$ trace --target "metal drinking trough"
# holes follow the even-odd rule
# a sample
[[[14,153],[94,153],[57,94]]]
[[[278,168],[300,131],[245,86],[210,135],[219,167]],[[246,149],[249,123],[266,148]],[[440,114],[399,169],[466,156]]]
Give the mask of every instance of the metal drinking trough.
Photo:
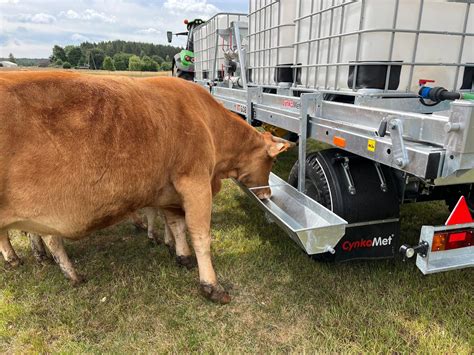
[[[345,233],[347,222],[343,219],[306,195],[300,192],[271,172],[269,180],[269,186],[272,191],[272,195],[270,199],[260,200],[256,195],[254,191],[263,187],[252,188],[248,188],[235,180],[244,192],[252,198],[257,201],[259,206],[271,216],[271,220],[277,223],[281,228],[285,230],[292,239],[309,254],[314,254],[326,252],[334,253],[334,248]]]

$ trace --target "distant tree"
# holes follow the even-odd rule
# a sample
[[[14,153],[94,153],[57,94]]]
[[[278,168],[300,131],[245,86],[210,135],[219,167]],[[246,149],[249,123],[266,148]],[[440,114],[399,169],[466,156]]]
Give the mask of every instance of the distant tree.
[[[66,46],[64,49],[66,54],[67,60],[70,64],[74,67],[78,66],[82,56],[82,52],[79,46]]]
[[[141,68],[142,71],[158,71],[158,65],[153,59],[148,56],[144,56],[142,59]]]
[[[114,71],[116,70],[113,59],[109,56],[106,56],[103,62],[103,64],[102,69],[110,71]]]
[[[141,65],[142,63],[139,57],[135,55],[134,55],[129,58],[129,70],[132,71],[140,71],[141,69]]]
[[[153,55],[151,58],[156,62],[161,65],[164,61],[163,57],[162,57],[158,55]]]
[[[110,57],[114,60],[114,64],[117,70],[127,70],[129,66],[129,59],[133,54],[142,58],[148,56],[159,65],[165,61],[171,61],[175,54],[179,52],[182,48],[166,45],[138,42],[134,42],[118,40],[106,41],[96,43],[88,42],[83,42],[78,46],[69,45],[64,48],[55,45],[50,60],[54,65],[57,59],[61,59],[63,63],[67,61],[73,66],[79,66],[88,65],[93,69],[101,69],[106,56]],[[79,51],[75,48],[79,47],[83,55],[79,59]]]
[[[15,63],[16,63],[16,60],[12,53],[10,53],[8,58],[10,62]]]
[[[70,63],[68,62],[64,62],[62,67],[65,69],[71,69],[72,67]]]
[[[93,69],[101,69],[105,58],[105,54],[103,50],[98,48],[94,48],[89,51],[89,56],[90,62],[89,60],[90,68]]]
[[[167,61],[166,61],[161,64],[161,70],[164,71],[170,71],[172,68],[172,63]]]
[[[118,53],[113,56],[113,59],[116,70],[120,70],[123,71],[128,70],[129,66],[129,60],[132,55],[133,54],[123,53]]]
[[[57,59],[54,63],[54,65],[58,67],[62,67],[64,63],[61,59]]]
[[[58,45],[55,45],[53,48],[53,53],[51,57],[51,61],[54,62],[58,61],[56,60],[60,60],[63,62],[67,61],[66,53],[65,52],[63,48]]]

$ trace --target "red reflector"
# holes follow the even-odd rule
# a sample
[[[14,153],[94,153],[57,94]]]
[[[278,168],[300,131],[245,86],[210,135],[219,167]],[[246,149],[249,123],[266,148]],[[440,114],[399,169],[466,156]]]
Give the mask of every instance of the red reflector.
[[[454,231],[450,233],[446,233],[446,232],[434,235],[433,240],[431,251],[433,252],[445,250],[449,250],[462,248],[472,246],[474,245],[474,230],[470,229],[465,231]]]
[[[470,223],[473,222],[473,219],[470,212],[466,201],[464,196],[461,196],[461,197],[453,210],[445,224],[446,225],[450,225]]]

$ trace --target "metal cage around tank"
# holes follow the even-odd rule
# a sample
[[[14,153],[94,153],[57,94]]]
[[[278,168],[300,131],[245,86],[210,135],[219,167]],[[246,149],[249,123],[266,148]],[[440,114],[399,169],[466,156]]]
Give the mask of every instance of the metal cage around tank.
[[[297,90],[357,90],[363,88],[372,88],[390,91],[415,92],[420,80],[435,80],[436,84],[454,90],[465,89],[469,90],[474,69],[474,12],[470,0],[275,0],[249,0],[249,60],[250,82],[256,85],[281,85],[282,69],[291,66],[292,71],[283,77],[292,79],[291,86]],[[291,62],[284,61],[281,54],[290,50],[293,54]],[[294,6],[294,11],[281,11]]]

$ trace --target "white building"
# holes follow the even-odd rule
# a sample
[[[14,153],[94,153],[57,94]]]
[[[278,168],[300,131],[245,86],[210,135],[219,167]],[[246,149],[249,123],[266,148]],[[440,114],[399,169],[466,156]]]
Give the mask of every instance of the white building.
[[[8,61],[0,61],[0,67],[12,68],[13,67],[17,67],[19,66],[15,63]]]

